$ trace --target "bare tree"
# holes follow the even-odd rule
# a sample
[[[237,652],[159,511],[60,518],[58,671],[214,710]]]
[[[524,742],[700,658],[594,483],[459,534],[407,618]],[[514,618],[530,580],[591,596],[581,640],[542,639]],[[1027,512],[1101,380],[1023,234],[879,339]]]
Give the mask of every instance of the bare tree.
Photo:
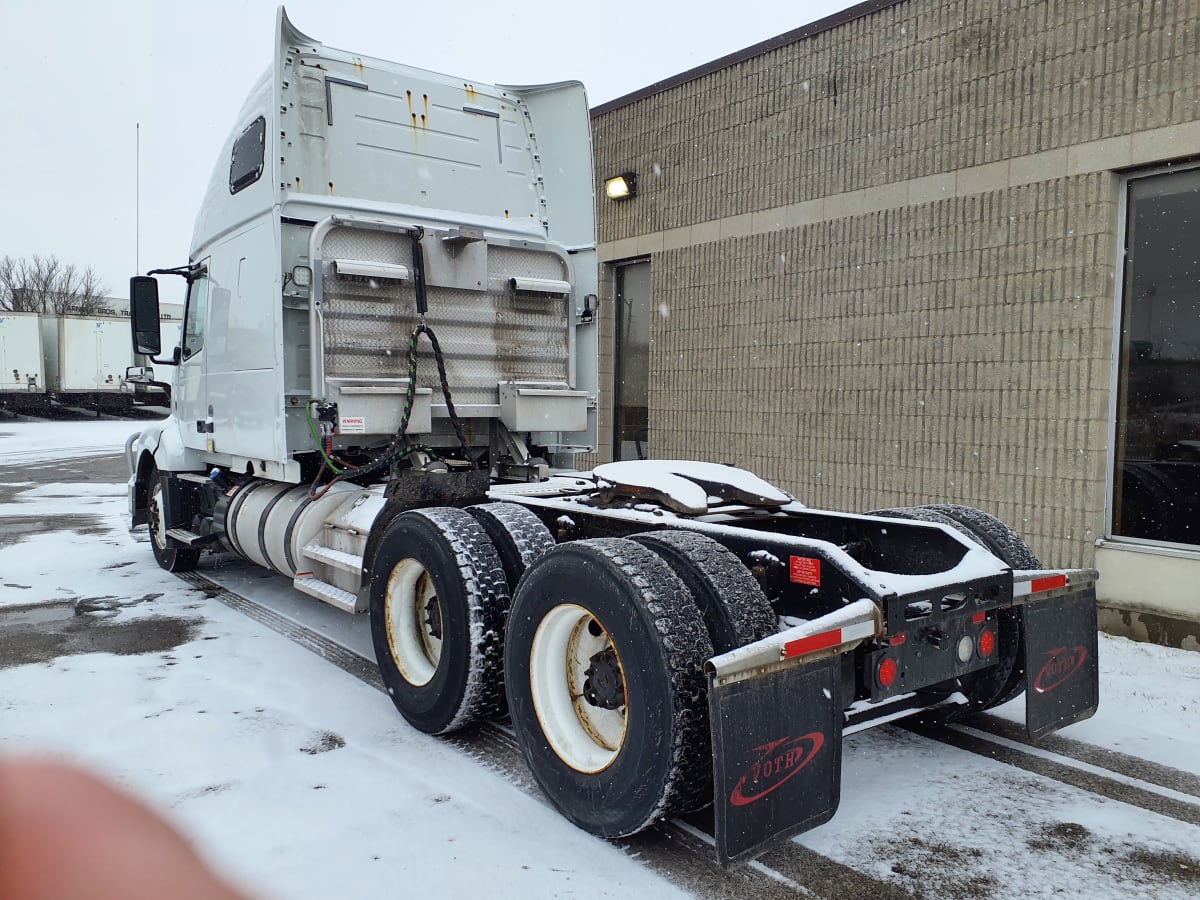
[[[89,315],[104,311],[106,288],[91,267],[81,270],[72,264],[63,262],[53,255],[43,256],[36,254],[30,257],[0,257],[0,310],[35,312],[46,314],[76,314]]]

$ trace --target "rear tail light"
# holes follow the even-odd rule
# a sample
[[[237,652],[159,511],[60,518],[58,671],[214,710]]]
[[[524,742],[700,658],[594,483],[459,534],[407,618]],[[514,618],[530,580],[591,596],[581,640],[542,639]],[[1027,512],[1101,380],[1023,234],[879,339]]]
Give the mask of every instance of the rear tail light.
[[[978,641],[978,651],[980,656],[986,658],[991,657],[996,648],[996,641],[995,632],[989,628],[983,630],[979,636]]]
[[[894,658],[884,657],[880,662],[878,666],[876,676],[880,685],[885,688],[889,688],[894,685],[898,674],[898,666]]]

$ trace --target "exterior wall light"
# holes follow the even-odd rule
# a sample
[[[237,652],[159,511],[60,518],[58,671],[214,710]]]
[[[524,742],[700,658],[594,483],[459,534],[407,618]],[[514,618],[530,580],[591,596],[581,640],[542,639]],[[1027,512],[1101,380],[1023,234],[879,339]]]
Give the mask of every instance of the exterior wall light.
[[[611,200],[622,200],[634,197],[637,193],[637,174],[633,172],[628,172],[606,179],[604,183],[607,197]]]

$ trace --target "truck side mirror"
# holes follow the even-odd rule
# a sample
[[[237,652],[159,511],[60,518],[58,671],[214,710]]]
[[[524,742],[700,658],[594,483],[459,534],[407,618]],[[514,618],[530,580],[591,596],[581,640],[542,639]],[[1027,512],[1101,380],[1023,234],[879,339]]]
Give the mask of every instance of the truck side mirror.
[[[154,357],[161,352],[161,338],[159,328],[159,301],[157,280],[153,277],[145,276],[135,276],[130,279],[130,312],[134,352]]]

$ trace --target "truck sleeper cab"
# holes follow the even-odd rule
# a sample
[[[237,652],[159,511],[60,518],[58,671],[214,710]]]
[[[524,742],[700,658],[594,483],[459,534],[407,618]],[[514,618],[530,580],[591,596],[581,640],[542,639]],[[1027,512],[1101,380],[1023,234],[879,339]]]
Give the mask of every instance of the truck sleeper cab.
[[[1003,703],[1030,684],[1027,725],[1035,737],[1091,714],[1096,705],[1094,572],[1045,570],[1014,532],[980,511],[954,506],[917,507],[857,515],[811,509],[743,470],[698,461],[642,461],[571,472],[574,454],[595,449],[597,380],[595,227],[587,103],[579,84],[497,88],[330,49],[294,29],[280,9],[273,66],[254,88],[216,166],[186,266],[151,271],[130,281],[135,350],[159,354],[157,276],[183,276],[188,293],[180,352],[155,364],[176,365],[171,417],[127,441],[131,521],[148,526],[155,558],[169,571],[192,569],[207,550],[230,551],[291,579],[297,589],[350,613],[368,613],[380,672],[399,711],[414,727],[436,735],[507,714],[535,778],[567,818],[599,836],[629,835],[660,819],[714,803],[722,863],[744,862],[778,839],[826,821],[838,807],[842,734],[916,712],[955,715]]]

